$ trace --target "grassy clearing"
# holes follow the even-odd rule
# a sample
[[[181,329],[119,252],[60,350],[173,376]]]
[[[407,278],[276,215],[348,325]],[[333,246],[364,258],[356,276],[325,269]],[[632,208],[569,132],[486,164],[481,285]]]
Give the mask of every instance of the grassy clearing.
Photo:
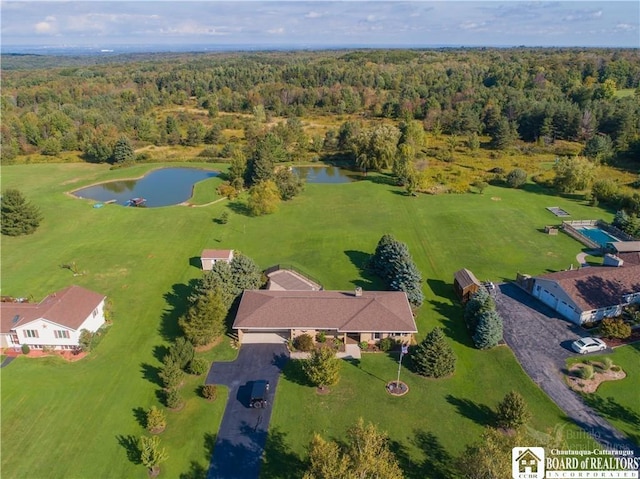
[[[339,437],[358,414],[379,422],[407,452],[409,463],[420,463],[424,448],[414,444],[416,428],[423,428],[450,454],[455,454],[478,434],[487,412],[510,388],[520,389],[535,412],[534,428],[544,431],[564,421],[559,411],[522,372],[509,351],[501,348],[487,353],[473,350],[461,320],[461,309],[455,304],[451,285],[453,272],[463,266],[472,269],[480,279],[498,280],[514,278],[517,271],[535,274],[568,267],[581,246],[566,235],[548,236],[541,232],[545,225],[560,222],[543,208],[560,205],[575,218],[611,218],[611,213],[568,198],[552,197],[534,184],[517,191],[489,186],[484,194],[406,197],[383,175],[371,174],[365,181],[338,185],[307,185],[304,195],[281,206],[279,213],[255,219],[244,215],[242,203],[223,201],[204,208],[171,207],[139,209],[110,205],[94,210],[88,201],[72,198],[65,192],[97,182],[137,176],[160,165],[138,165],[129,169],[110,170],[107,165],[75,164],[12,165],[3,168],[3,188],[17,187],[42,209],[45,220],[34,236],[2,239],[3,295],[41,297],[72,282],[107,294],[114,304],[114,324],[91,357],[70,365],[54,359],[18,359],[2,372],[2,429],[13,439],[2,442],[2,471],[11,477],[147,477],[143,467],[127,461],[127,438],[143,434],[136,411],[158,403],[157,370],[165,345],[179,332],[175,321],[184,309],[188,280],[200,275],[198,257],[203,248],[235,248],[254,258],[261,267],[288,262],[318,278],[327,289],[377,288],[382,285],[359,270],[382,234],[389,232],[407,243],[425,278],[426,301],[417,319],[420,336],[437,324],[444,327],[459,357],[457,376],[441,382],[428,382],[404,373],[412,391],[403,403],[386,395],[380,383],[394,377],[395,362],[385,356],[365,357],[359,367],[347,366],[341,383],[331,395],[321,399],[286,374],[276,400],[270,444],[271,463],[301,455],[310,433],[306,424]],[[211,404],[194,395],[203,378],[191,378],[183,390],[188,405],[180,413],[169,412],[169,425],[162,438],[170,457],[163,469],[166,476],[195,475],[205,467],[224,407],[224,397]],[[235,354],[226,341],[205,355],[210,359],[231,359]],[[196,186],[197,202],[214,198],[215,180]],[[75,278],[59,265],[73,261],[87,274]],[[231,213],[225,226],[212,221],[224,211]],[[192,166],[225,168],[221,165],[188,163]]]
[[[640,354],[640,342],[629,345],[616,348],[613,353],[605,356],[589,356],[590,361],[600,361],[606,357],[610,358],[614,365],[620,366],[627,375],[624,379],[615,381],[607,381],[601,384],[595,393],[583,395],[584,401],[640,445],[640,403],[638,399],[638,393]],[[574,358],[569,364],[584,361],[584,358]]]

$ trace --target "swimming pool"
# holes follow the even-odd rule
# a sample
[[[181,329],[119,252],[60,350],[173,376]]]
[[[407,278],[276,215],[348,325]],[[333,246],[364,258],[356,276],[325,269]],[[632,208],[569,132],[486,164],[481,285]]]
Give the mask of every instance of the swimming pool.
[[[595,227],[584,227],[576,228],[576,232],[577,231],[587,238],[603,247],[608,243],[613,242],[618,242],[621,240],[614,236],[599,228],[594,226]]]

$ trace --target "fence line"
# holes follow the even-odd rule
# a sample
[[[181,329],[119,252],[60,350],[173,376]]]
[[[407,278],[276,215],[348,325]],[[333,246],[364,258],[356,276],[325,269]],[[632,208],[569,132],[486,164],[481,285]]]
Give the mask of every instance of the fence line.
[[[317,284],[321,291],[324,289],[321,283],[317,279],[310,275],[301,271],[293,265],[289,264],[278,264],[270,267],[264,270],[265,275],[269,276],[268,275],[276,271],[283,270],[290,270],[292,271],[313,283]]]
[[[600,245],[588,238],[578,231],[576,230],[574,226],[594,226],[597,224],[596,220],[575,220],[571,221],[563,221],[562,226],[562,230],[567,234],[583,244],[588,247],[594,249],[601,249],[601,245]]]

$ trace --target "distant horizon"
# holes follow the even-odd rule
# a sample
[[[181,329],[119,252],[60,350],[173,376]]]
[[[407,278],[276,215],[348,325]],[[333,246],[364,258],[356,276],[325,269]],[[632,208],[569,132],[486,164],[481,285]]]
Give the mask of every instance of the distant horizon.
[[[75,48],[126,48],[130,50],[148,47],[155,51],[184,51],[187,46],[198,46],[217,51],[233,48],[254,49],[274,48],[283,49],[379,48],[429,48],[433,45],[498,48],[520,47],[547,48],[640,48],[640,1],[574,0],[546,1],[497,0],[401,1],[392,0],[338,1],[284,1],[280,0],[236,1],[225,0],[172,2],[152,0],[120,1],[8,1],[0,2],[2,13],[2,52],[12,48],[68,49]]]

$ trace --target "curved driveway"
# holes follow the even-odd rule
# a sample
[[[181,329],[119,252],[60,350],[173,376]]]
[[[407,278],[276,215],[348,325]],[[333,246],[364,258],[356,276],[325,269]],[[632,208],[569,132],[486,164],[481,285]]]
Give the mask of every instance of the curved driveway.
[[[272,408],[272,404],[280,373],[289,356],[285,344],[246,344],[241,347],[236,361],[214,363],[207,376],[206,384],[221,384],[229,387],[229,395],[223,418],[218,433],[207,477],[209,479],[258,479]],[[254,380],[268,380],[270,384],[269,405],[263,409],[252,409],[248,407],[251,385]]]
[[[577,355],[570,350],[570,345],[573,340],[585,335],[581,328],[563,319],[555,312],[513,284],[502,284],[495,297],[497,309],[504,321],[504,339],[511,348],[525,371],[560,408],[572,420],[586,431],[603,446],[609,448],[635,450],[638,457],[638,447],[582,401],[580,397],[568,388],[562,376],[562,371],[566,366],[565,361],[568,357]]]

